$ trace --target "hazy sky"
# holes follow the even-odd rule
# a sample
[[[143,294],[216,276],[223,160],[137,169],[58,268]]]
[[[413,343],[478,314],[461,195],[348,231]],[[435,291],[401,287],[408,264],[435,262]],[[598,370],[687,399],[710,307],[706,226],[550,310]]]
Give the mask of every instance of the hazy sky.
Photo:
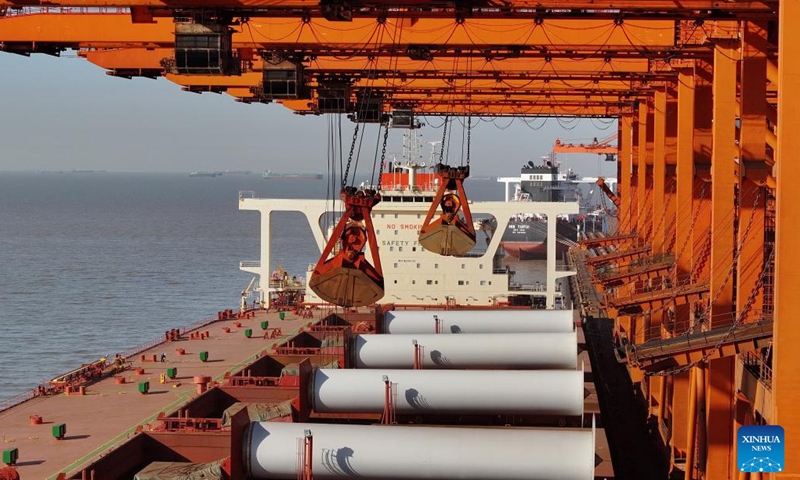
[[[83,169],[147,172],[186,172],[194,170],[237,170],[299,172],[325,172],[327,155],[326,136],[328,122],[324,116],[299,116],[276,104],[239,104],[231,96],[206,93],[200,95],[181,91],[180,86],[163,79],[122,79],[105,75],[103,70],[79,58],[58,58],[37,54],[28,58],[0,52],[0,170],[60,170]],[[602,138],[616,132],[616,124],[594,120],[564,121],[536,119],[497,119],[492,122],[475,122],[472,132],[471,164],[475,175],[517,175],[521,164],[547,155],[556,138],[585,142],[593,137]],[[613,162],[604,162],[594,155],[560,155],[563,164],[586,176],[615,174],[616,168]],[[359,171],[373,160],[378,131],[373,126],[365,140]],[[440,118],[422,119],[430,125],[422,130],[424,141],[441,139]],[[451,163],[460,159],[461,127],[457,125],[451,141]],[[402,129],[390,131],[388,152],[401,153]],[[353,123],[344,120],[344,139],[348,149]]]

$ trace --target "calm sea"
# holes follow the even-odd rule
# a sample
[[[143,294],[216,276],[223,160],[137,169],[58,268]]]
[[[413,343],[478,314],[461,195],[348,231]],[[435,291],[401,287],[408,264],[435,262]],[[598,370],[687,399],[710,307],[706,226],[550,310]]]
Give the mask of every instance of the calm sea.
[[[0,173],[0,366],[0,399],[16,395],[48,379],[106,355],[119,352],[162,335],[165,330],[212,317],[221,309],[237,308],[240,293],[252,277],[238,269],[239,260],[259,260],[259,214],[238,210],[238,192],[248,190],[263,198],[327,198],[325,181],[278,181],[261,179],[259,174],[191,177],[186,174],[61,173]],[[289,273],[303,275],[309,263],[315,263],[319,253],[311,238],[311,229],[300,214],[285,213],[273,215],[273,253]],[[503,200],[503,186],[492,180],[469,180],[467,192],[474,200]],[[514,262],[518,281],[544,280],[540,262]]]

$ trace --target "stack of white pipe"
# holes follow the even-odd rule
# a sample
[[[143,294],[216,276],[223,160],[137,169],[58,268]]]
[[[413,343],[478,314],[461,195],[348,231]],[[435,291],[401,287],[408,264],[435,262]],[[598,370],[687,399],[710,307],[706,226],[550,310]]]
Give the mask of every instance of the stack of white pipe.
[[[313,411],[324,413],[382,413],[385,407],[386,382],[391,383],[396,396],[393,406],[398,414],[469,414],[582,416],[584,403],[584,376],[582,371],[557,370],[497,371],[475,370],[443,370],[315,369],[311,394]]]
[[[420,366],[424,369],[533,369],[575,370],[577,362],[577,331],[558,333],[501,333],[462,335],[406,334],[379,335],[371,334],[354,336],[355,367],[360,369],[381,368],[414,368],[415,348],[420,350]]]
[[[513,480],[590,480],[594,478],[595,443],[594,428],[582,430],[502,429],[304,424],[260,422],[252,423],[245,444],[245,463],[250,479],[297,479],[298,455],[307,436],[311,442],[311,464],[314,478],[319,480],[350,478],[391,480],[412,479]]]
[[[411,334],[436,333],[436,318],[439,322],[439,333],[449,334],[456,333],[525,333],[570,332],[575,330],[572,310],[451,310],[416,310],[414,311],[388,311],[384,317],[383,332],[391,334]]]

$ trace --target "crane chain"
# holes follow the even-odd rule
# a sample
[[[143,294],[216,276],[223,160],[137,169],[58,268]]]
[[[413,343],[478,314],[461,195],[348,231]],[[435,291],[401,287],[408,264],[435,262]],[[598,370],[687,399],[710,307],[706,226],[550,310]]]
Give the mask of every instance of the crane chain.
[[[472,116],[468,117],[467,130],[467,143],[466,160],[467,166],[470,166],[470,158],[471,136],[471,117]]]
[[[380,169],[378,173],[377,191],[380,192],[381,188],[382,173],[385,165],[385,160],[387,147],[389,126],[387,124],[384,131],[380,162]]]
[[[692,367],[706,361],[710,356],[716,352],[732,333],[735,328],[749,311],[758,293],[764,282],[774,256],[774,247],[769,257],[765,262],[761,274],[742,311],[737,317],[724,337],[717,343],[713,349],[705,354],[701,359],[680,368],[651,373],[645,372],[645,375],[658,376],[673,375],[687,371]],[[742,236],[742,242],[736,246],[736,251],[726,276],[714,297],[708,304],[702,315],[684,332],[680,336],[688,335],[707,319],[713,305],[718,299],[732,275],[742,250],[743,245],[752,227],[756,212],[752,213]],[[635,345],[631,344],[633,365],[641,367],[636,352]],[[763,189],[759,189],[753,204],[754,211],[761,197]]]
[[[449,118],[448,116],[445,116],[443,128],[443,133],[441,146],[440,151],[439,159],[439,163],[442,164],[444,159],[444,153],[447,130]]]
[[[351,146],[349,153],[346,168],[342,180],[341,184],[341,188],[344,189],[347,185],[347,181],[349,174],[349,172],[353,158],[355,148],[357,140],[360,124],[356,123],[354,130]]]
[[[695,366],[705,362],[719,350],[740,324],[752,307],[758,294],[764,283],[775,254],[775,250],[773,247],[768,258],[765,262],[762,272],[742,311],[737,317],[721,340],[716,343],[714,347],[705,354],[699,359],[691,363],[678,368],[666,370],[658,372],[644,372],[644,376],[666,376],[679,374],[687,371]],[[635,355],[635,347],[634,350],[634,363],[637,367],[642,368],[639,362]]]

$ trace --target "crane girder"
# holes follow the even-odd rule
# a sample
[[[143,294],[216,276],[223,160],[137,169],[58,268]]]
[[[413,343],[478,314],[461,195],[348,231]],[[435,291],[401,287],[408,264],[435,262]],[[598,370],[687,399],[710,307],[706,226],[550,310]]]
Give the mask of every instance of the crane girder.
[[[605,62],[569,60],[553,60],[549,69],[547,62],[532,60],[515,59],[471,61],[469,66],[459,66],[451,59],[439,59],[428,62],[399,58],[392,62],[375,59],[374,63],[365,58],[337,60],[333,57],[317,57],[303,62],[305,73],[315,78],[331,75],[341,75],[355,79],[366,77],[398,82],[433,80],[437,82],[451,79],[453,83],[481,80],[503,84],[513,88],[521,85],[544,89],[556,89],[563,88],[589,90],[642,90],[649,89],[667,80],[676,78],[675,72],[665,71],[654,74],[645,71],[653,62],[641,61],[613,61],[614,71],[609,72],[601,68]],[[162,60],[173,57],[173,50],[166,48],[147,49],[137,48],[122,49],[84,49],[78,53],[91,62],[105,69],[162,69]],[[262,64],[258,61],[250,61],[244,71],[262,71]],[[256,52],[245,53],[240,49],[239,57],[252,57]]]
[[[455,86],[445,79],[404,82],[394,78],[352,82],[353,90],[368,89],[384,91],[391,93],[413,95],[445,95],[453,97],[465,97],[481,95],[502,95],[539,96],[541,101],[551,99],[556,100],[560,97],[578,97],[588,100],[602,101],[624,96],[634,96],[639,93],[631,90],[615,89],[580,88],[566,84],[562,85],[544,86],[531,82],[513,81],[498,83],[494,81],[474,81],[463,87]],[[190,75],[166,74],[167,78],[183,85],[210,85],[223,87],[236,86],[256,86],[262,81],[262,74],[259,70],[230,76],[214,75]],[[315,88],[319,84],[312,82],[311,87]]]
[[[630,106],[593,105],[572,103],[566,103],[559,105],[543,105],[528,101],[489,101],[483,102],[475,101],[468,103],[459,102],[453,103],[430,102],[420,98],[414,105],[402,104],[406,108],[412,107],[418,115],[478,115],[482,117],[524,116],[539,117],[586,117],[601,118],[618,116],[632,111]],[[279,101],[285,107],[294,111],[299,114],[316,114],[310,102],[306,100]],[[235,92],[228,90],[228,94],[235,96]],[[244,103],[251,103],[246,99]]]
[[[526,51],[542,52],[542,56],[565,57],[594,54],[603,58],[605,53],[622,51],[628,56],[639,56],[636,48],[649,48],[655,51],[684,51],[689,46],[675,44],[675,22],[668,20],[632,20],[621,26],[610,20],[554,20],[538,25],[532,22],[525,24],[516,19],[459,22],[455,19],[421,19],[407,27],[403,19],[387,19],[383,23],[375,19],[358,19],[343,28],[340,23],[319,19],[250,18],[234,26],[233,47],[270,48],[295,52],[319,54],[326,50],[344,54],[354,51],[369,51],[373,55],[379,53],[392,56],[418,52],[422,55],[443,56],[462,56],[474,50],[476,56],[517,56]],[[69,13],[56,9],[44,9],[25,13],[21,12],[3,17],[0,41],[31,41],[79,44],[149,43],[154,46],[174,46],[174,23],[172,18],[154,18],[151,23],[134,23],[127,9],[115,9],[102,13],[92,11]],[[635,35],[636,43],[632,45],[631,35]]]
[[[467,5],[456,0],[438,1],[408,0],[401,2],[377,0],[350,2],[324,2],[320,0],[217,0],[200,5],[190,0],[49,0],[47,5],[73,7],[142,7],[168,10],[194,8],[213,8],[247,12],[250,16],[261,15],[284,17],[327,18],[342,22],[348,22],[361,18],[380,18],[392,14],[409,18],[451,18],[502,19],[511,16],[517,18],[543,20],[567,16],[580,19],[594,19],[603,18],[616,19],[628,17],[653,19],[678,17],[689,19],[757,19],[775,16],[778,1],[728,1],[721,5],[717,0],[631,0],[598,2],[589,0],[578,1],[574,0],[547,1],[531,0],[506,1],[500,6],[489,0],[472,1]],[[0,7],[40,6],[39,0],[0,0]]]

